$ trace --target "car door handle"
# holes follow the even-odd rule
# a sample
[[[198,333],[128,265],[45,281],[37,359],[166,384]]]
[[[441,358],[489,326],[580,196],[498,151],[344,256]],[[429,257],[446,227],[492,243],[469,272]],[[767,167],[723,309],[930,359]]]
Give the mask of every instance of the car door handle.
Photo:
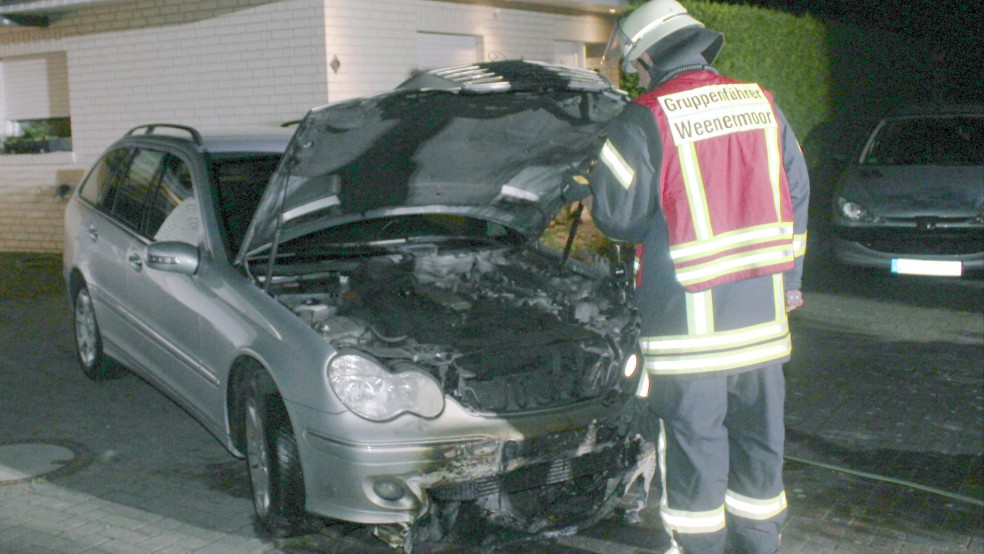
[[[128,262],[132,269],[138,272],[142,270],[143,264],[142,260],[138,254],[131,254],[128,258]]]
[[[95,225],[90,224],[87,229],[88,235],[91,241],[95,242],[98,238],[98,232],[95,226]]]

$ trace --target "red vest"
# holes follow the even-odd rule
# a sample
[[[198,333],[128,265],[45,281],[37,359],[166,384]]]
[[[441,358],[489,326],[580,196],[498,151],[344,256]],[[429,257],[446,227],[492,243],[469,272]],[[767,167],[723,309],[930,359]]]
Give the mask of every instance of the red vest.
[[[670,250],[678,280],[689,292],[702,291],[724,283],[787,270],[794,266],[793,231],[793,213],[787,177],[783,165],[779,121],[771,95],[756,84],[742,83],[706,71],[683,74],[634,100],[653,111],[663,143],[659,191],[669,231]]]

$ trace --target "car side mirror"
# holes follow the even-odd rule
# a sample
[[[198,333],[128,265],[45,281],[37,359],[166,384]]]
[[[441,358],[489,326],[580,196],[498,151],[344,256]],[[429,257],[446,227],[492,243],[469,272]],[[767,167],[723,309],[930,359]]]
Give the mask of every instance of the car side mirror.
[[[187,243],[172,241],[161,241],[148,245],[146,251],[146,266],[161,271],[190,275],[195,274],[200,264],[200,254],[198,248]]]

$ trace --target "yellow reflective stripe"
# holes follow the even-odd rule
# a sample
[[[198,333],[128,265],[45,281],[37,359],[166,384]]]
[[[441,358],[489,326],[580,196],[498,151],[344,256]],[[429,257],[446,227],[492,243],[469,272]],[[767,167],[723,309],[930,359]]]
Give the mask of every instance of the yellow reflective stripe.
[[[766,146],[768,155],[769,173],[776,213],[778,220],[782,221],[781,206],[781,176],[782,162],[780,156],[778,128],[770,128],[765,130]]]
[[[708,281],[726,274],[793,261],[794,256],[791,245],[779,245],[740,253],[713,260],[706,263],[677,269],[677,280],[684,286]]]
[[[809,235],[805,232],[801,234],[795,234],[793,237],[793,245],[794,255],[797,257],[801,257],[805,255],[807,246],[807,235]]]
[[[683,180],[695,233],[697,240],[707,240],[713,238],[713,230],[700,169],[694,143],[689,143],[678,146],[678,154],[681,166]]]
[[[694,336],[644,337],[640,339],[640,344],[644,354],[657,356],[674,354],[693,353],[710,350],[718,350],[741,347],[783,337],[788,331],[788,323],[783,312],[783,316],[774,321],[734,330],[717,332],[701,336]]]
[[[714,331],[713,301],[710,290],[696,293],[685,293],[686,306],[687,310],[688,335],[704,335]]]
[[[630,188],[635,176],[635,172],[613,145],[610,140],[606,140],[600,154],[600,159],[604,164],[612,173],[620,184],[626,189]]]
[[[728,489],[726,493],[725,503],[727,511],[735,515],[748,519],[762,521],[770,519],[782,513],[787,507],[787,499],[784,491],[774,498],[766,499],[756,499],[736,493]]]
[[[788,334],[781,339],[736,350],[701,355],[687,354],[672,356],[659,356],[656,360],[646,356],[645,365],[648,372],[654,375],[678,375],[693,374],[716,371],[722,371],[754,365],[782,358],[791,354],[791,342]]]
[[[777,273],[772,275],[773,281],[773,298],[775,309],[776,320],[782,322],[788,330],[788,320],[785,308],[785,291],[784,278],[782,273]]]
[[[711,533],[725,528],[725,506],[724,505],[713,510],[697,512],[693,511],[675,510],[662,505],[660,512],[663,523],[668,529],[682,533]]]
[[[729,249],[769,242],[788,237],[793,240],[793,223],[774,222],[720,234],[708,240],[700,241],[693,241],[670,247],[671,258],[676,262],[702,257]]]

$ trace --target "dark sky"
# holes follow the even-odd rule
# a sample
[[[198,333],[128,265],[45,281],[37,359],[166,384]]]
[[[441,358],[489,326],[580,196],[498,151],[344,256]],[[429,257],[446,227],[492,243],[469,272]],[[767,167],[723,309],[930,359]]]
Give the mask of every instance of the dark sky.
[[[902,33],[964,43],[974,46],[980,51],[984,30],[984,4],[979,0],[711,0],[725,3],[758,5],[796,13],[809,13],[823,19],[831,19],[849,22],[863,26],[871,26]]]

